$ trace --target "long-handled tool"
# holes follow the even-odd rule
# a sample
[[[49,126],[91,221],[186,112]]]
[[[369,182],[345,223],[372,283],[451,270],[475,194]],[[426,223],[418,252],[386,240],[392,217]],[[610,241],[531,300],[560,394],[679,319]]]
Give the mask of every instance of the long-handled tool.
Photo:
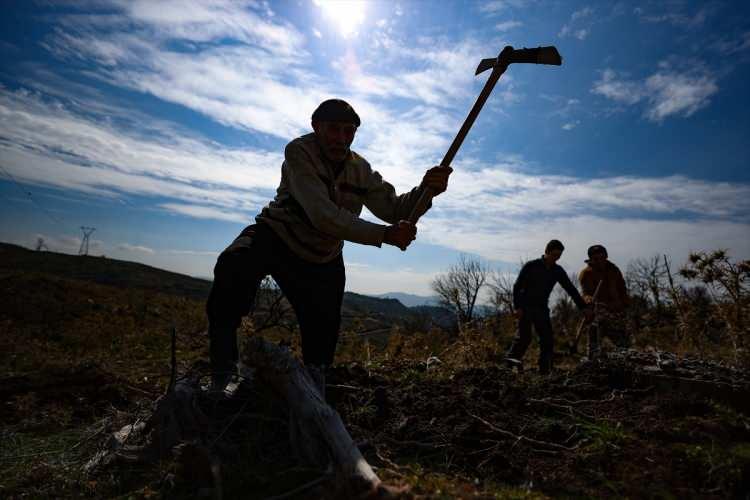
[[[569,352],[572,356],[572,354],[577,354],[577,349],[585,326],[587,322],[587,318],[583,317],[579,323],[573,343],[569,346]],[[594,309],[594,316],[592,321],[596,321],[596,302],[602,282],[600,279],[593,294],[592,299],[592,306]]]
[[[479,74],[492,67],[492,72],[476,101],[440,164],[442,166],[449,166],[498,80],[510,64],[519,63],[527,63],[553,65],[562,65],[562,58],[554,46],[531,48],[515,49],[511,46],[506,46],[496,58],[483,59],[478,66],[475,75]],[[409,216],[409,221],[415,224],[430,202],[434,194],[429,188],[424,190]]]

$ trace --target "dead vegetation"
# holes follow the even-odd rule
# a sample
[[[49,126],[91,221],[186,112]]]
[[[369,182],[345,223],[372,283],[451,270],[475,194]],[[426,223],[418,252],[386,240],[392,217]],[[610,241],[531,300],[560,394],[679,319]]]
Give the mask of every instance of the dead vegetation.
[[[594,365],[565,354],[566,337],[557,336],[558,370],[542,378],[533,369],[521,373],[506,369],[501,361],[513,328],[505,315],[464,329],[459,335],[437,329],[419,332],[398,328],[371,336],[343,332],[337,360],[328,377],[327,398],[380,481],[407,489],[404,498],[487,498],[608,497],[745,498],[750,490],[750,381],[742,365],[742,343],[735,347],[715,301],[708,301],[702,310],[687,299],[690,289],[685,282],[679,284],[687,313],[706,316],[710,329],[677,330],[678,314],[668,292],[662,298],[659,322],[649,303],[633,351],[611,351],[607,361]],[[169,428],[169,422],[153,406],[170,384],[170,334],[175,326],[177,374],[198,388],[208,380],[201,360],[207,358],[202,301],[37,274],[5,272],[0,278],[3,306],[0,322],[3,328],[0,382],[0,497],[194,497],[253,498],[351,498],[338,477],[298,459],[289,439],[289,406],[259,377],[240,385],[235,398],[217,401],[197,390],[195,403],[205,419],[192,423],[192,430],[168,442],[152,430]],[[263,336],[298,353],[298,336],[284,328],[266,328]],[[117,431],[122,442],[119,459],[93,462],[98,452],[109,448]],[[243,344],[256,336],[250,320],[241,327]],[[143,445],[152,446],[145,457]]]

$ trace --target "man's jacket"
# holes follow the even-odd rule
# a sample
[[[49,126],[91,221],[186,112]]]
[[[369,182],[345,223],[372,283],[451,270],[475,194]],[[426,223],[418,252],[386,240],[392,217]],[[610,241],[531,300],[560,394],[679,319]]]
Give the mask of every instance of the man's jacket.
[[[421,193],[421,186],[401,195],[397,195],[392,185],[384,181],[365,159],[352,151],[337,175],[334,168],[323,155],[313,133],[292,140],[285,148],[285,159],[282,165],[282,178],[275,197],[256,218],[258,222],[268,224],[295,254],[308,261],[316,263],[326,263],[339,255],[343,247],[343,240],[369,245],[381,246],[387,226],[360,219],[362,207],[366,206],[376,217],[391,224],[407,218]]]
[[[550,295],[555,285],[559,283],[575,302],[579,309],[584,309],[586,305],[578,291],[572,283],[563,268],[557,264],[547,267],[542,257],[528,262],[524,265],[513,287],[513,297],[515,309],[534,308],[547,308]]]
[[[598,284],[601,279],[602,283],[596,301],[605,304],[608,309],[612,311],[621,311],[626,307],[629,301],[625,281],[621,272],[617,266],[609,261],[605,261],[604,270],[598,270],[593,267],[588,265],[581,270],[579,274],[579,280],[584,297],[592,298]]]

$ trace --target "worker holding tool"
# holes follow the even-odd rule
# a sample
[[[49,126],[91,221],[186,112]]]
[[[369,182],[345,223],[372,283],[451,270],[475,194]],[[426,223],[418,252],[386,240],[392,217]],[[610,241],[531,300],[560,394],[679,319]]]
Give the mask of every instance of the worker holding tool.
[[[257,224],[247,227],[219,257],[214,272],[214,283],[207,303],[213,388],[221,391],[236,370],[237,353],[236,332],[242,317],[249,312],[260,282],[268,273],[272,276],[294,308],[300,325],[304,361],[321,391],[325,386],[324,367],[332,363],[338,336],[345,277],[341,252],[344,241],[380,246],[384,243],[404,249],[416,238],[416,222],[431,206],[431,199],[446,190],[452,161],[497,81],[511,64],[529,63],[560,66],[563,61],[555,47],[545,47],[516,49],[507,45],[497,57],[481,60],[475,74],[491,69],[491,74],[440,164],[428,170],[419,186],[400,196],[364,159],[349,149],[361,120],[349,104],[339,99],[324,101],[311,116],[314,133],[297,138],[286,146],[281,181],[275,198],[256,218]],[[363,205],[389,226],[373,223],[359,218]]]
[[[207,304],[213,391],[222,391],[236,373],[238,357],[236,331],[242,319],[251,309],[259,284],[267,275],[271,275],[295,310],[300,327],[303,361],[324,397],[325,367],[332,364],[339,331],[345,278],[342,250],[345,241],[381,247],[384,243],[405,250],[416,237],[416,225],[407,221],[422,193],[428,189],[433,196],[446,191],[451,166],[433,167],[426,172],[420,185],[400,196],[365,159],[350,149],[361,119],[349,104],[339,98],[323,101],[311,116],[313,132],[293,140],[286,146],[280,184],[275,197],[256,218],[256,223],[245,228],[226,250],[221,253],[214,269],[214,280]],[[359,217],[364,205],[388,225],[373,223]],[[420,216],[429,208],[429,204],[419,210]]]
[[[588,257],[586,261],[587,265],[579,273],[579,280],[585,301],[595,306],[596,312],[596,318],[588,326],[588,358],[592,360],[598,357],[600,350],[600,340],[604,337],[608,337],[616,346],[625,348],[630,346],[625,311],[629,301],[625,281],[620,270],[615,264],[608,260],[608,252],[603,245],[598,244],[589,247],[587,253]]]
[[[560,284],[573,300],[579,309],[590,315],[591,307],[586,303],[570,280],[565,270],[557,263],[565,248],[559,240],[552,239],[547,245],[541,258],[529,261],[523,267],[513,287],[514,308],[518,319],[518,330],[507,353],[506,360],[509,366],[520,366],[523,357],[531,341],[531,330],[532,324],[539,338],[540,353],[539,360],[539,373],[548,374],[553,367],[554,341],[548,303],[551,292],[556,284]]]

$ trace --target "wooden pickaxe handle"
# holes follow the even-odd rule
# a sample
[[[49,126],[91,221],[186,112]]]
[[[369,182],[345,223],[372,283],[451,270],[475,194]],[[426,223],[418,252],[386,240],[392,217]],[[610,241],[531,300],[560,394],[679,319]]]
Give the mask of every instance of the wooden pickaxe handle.
[[[495,66],[491,74],[453,141],[440,164],[442,166],[450,166],[450,165],[486,101],[498,80],[507,69],[507,64]],[[428,207],[435,193],[430,188],[425,188],[417,202],[414,206],[409,217],[409,222],[416,224],[420,216]],[[512,47],[508,46],[503,49],[503,52],[512,51]]]
[[[584,326],[586,322],[586,318],[582,318],[580,322],[578,327],[574,341],[571,347],[571,353],[577,352],[577,348],[584,329]],[[599,280],[599,281],[592,297],[592,307],[596,308],[596,300],[598,296],[600,288],[602,284],[603,280]]]
[[[522,49],[516,50],[511,46],[506,46],[496,59],[486,59],[482,61],[477,69],[477,75],[490,67],[494,68],[491,74],[440,164],[440,166],[450,166],[454,158],[482,108],[497,82],[510,63],[527,63],[560,65],[562,61],[555,47],[541,47],[534,49]],[[435,193],[430,188],[425,188],[411,211],[408,221],[414,224],[418,221],[420,215],[426,211]]]

